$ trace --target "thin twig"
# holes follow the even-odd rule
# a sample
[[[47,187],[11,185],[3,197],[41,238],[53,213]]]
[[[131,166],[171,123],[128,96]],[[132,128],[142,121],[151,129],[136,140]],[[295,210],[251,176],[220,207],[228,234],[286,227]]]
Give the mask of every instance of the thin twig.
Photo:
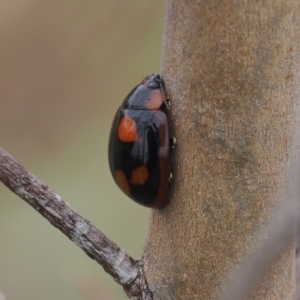
[[[0,147],[0,181],[21,198],[29,204],[78,246],[90,257],[98,262],[104,269],[108,273],[113,277],[116,282],[123,286],[126,293],[130,299],[143,300],[152,300],[152,294],[148,287],[146,280],[144,277],[142,265],[139,260],[135,260],[129,256],[113,242],[87,220],[80,215],[75,211],[59,196],[52,191],[42,182],[30,173],[7,153]]]
[[[297,226],[296,243],[296,283],[297,291],[296,300],[300,300],[300,219],[299,206],[298,208],[298,213]]]
[[[4,294],[0,291],[0,300],[6,300],[6,298]]]
[[[286,248],[286,247],[292,243],[295,237],[295,231],[296,215],[295,210],[290,210],[283,206],[279,213],[288,217],[278,223],[272,222],[274,231],[274,233],[252,257],[246,258],[244,260],[241,264],[237,266],[238,271],[233,276],[235,280],[234,284],[230,285],[226,297],[225,295],[220,299],[229,300],[236,300],[245,299],[250,296],[253,291],[255,291],[273,264],[279,257]],[[251,242],[251,237],[247,242],[247,243]],[[290,294],[294,294],[292,290]]]

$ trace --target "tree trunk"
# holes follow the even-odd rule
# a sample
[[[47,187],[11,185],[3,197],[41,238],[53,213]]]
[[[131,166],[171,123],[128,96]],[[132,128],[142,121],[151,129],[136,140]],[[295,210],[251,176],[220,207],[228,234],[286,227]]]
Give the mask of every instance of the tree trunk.
[[[224,285],[224,278],[231,278],[236,265],[252,254],[273,234],[270,210],[275,214],[286,192],[291,165],[295,165],[300,139],[294,134],[299,127],[299,91],[299,75],[300,0],[241,1],[237,0],[209,1],[167,0],[162,72],[172,104],[170,112],[171,127],[178,143],[174,151],[172,170],[174,176],[170,190],[170,204],[162,210],[151,211],[148,233],[143,252],[146,277],[154,294],[154,300],[195,299],[219,299],[228,292],[228,285]],[[294,242],[287,243],[260,283],[247,299],[293,299],[295,293],[294,254]],[[249,243],[249,235],[254,237]]]

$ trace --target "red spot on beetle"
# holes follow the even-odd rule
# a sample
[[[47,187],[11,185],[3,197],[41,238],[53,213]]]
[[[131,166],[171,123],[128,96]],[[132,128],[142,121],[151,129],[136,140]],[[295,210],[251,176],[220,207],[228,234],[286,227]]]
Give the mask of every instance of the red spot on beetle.
[[[121,141],[126,142],[133,142],[137,141],[138,137],[138,134],[135,120],[131,119],[129,116],[125,115],[124,115],[121,120],[119,124],[118,131],[118,136]]]
[[[132,171],[131,181],[130,181],[132,184],[139,185],[137,184],[141,185],[145,184],[149,177],[149,173],[147,168],[144,164],[143,166],[137,168]]]

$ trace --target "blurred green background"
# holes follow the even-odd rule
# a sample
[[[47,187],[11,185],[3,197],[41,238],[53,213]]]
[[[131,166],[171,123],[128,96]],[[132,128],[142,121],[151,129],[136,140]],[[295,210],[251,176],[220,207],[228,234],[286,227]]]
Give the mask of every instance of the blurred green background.
[[[147,75],[160,70],[165,1],[152,0],[148,1],[141,0],[125,1],[105,0],[99,1],[11,0],[0,2],[0,105],[0,146],[12,155],[31,172],[43,181],[79,212],[134,257],[138,258],[141,253],[147,226],[148,210],[136,204],[121,193],[114,183],[109,172],[107,158],[108,135],[114,113],[128,92]],[[42,299],[103,300],[126,299],[122,289],[104,272],[100,266],[52,226],[28,205],[0,184],[0,290],[8,300],[38,300]]]

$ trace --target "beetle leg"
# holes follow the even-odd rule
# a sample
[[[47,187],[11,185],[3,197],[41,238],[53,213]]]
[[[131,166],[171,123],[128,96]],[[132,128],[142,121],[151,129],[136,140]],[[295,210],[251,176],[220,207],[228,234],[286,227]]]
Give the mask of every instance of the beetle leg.
[[[175,137],[174,137],[170,139],[170,144],[172,149],[174,149],[176,147],[177,143],[177,141]]]
[[[171,103],[170,98],[168,97],[166,97],[166,102],[169,109],[171,105]]]

